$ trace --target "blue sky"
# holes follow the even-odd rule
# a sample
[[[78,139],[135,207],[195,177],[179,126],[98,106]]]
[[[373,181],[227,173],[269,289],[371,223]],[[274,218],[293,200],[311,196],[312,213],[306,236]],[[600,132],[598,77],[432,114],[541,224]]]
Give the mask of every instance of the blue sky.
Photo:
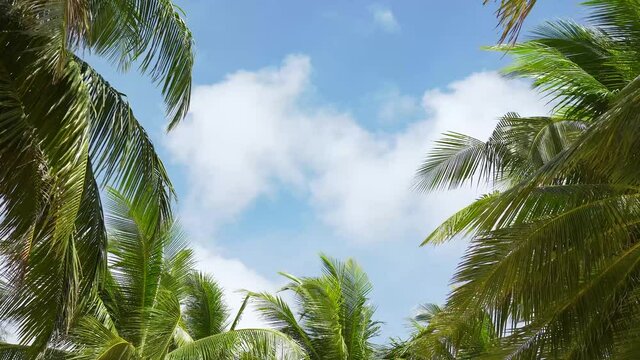
[[[384,322],[383,337],[404,335],[406,319],[420,302],[444,302],[454,268],[465,244],[461,241],[438,248],[417,246],[440,221],[480,193],[475,189],[426,195],[410,191],[412,175],[432,141],[443,131],[455,130],[486,137],[499,116],[510,110],[532,115],[546,112],[545,103],[522,82],[503,79],[494,72],[509,62],[508,57],[480,50],[481,46],[494,43],[498,36],[491,7],[481,7],[481,0],[409,1],[192,0],[179,2],[197,41],[192,112],[173,134],[165,135],[161,95],[146,78],[133,74],[116,74],[108,65],[97,60],[96,64],[121,91],[127,93],[137,115],[151,134],[165,160],[179,196],[179,214],[199,253],[201,269],[212,272],[229,291],[229,301],[237,302],[236,289],[273,290],[282,284],[278,270],[300,275],[317,275],[320,251],[337,258],[355,257],[369,274],[375,287],[370,300],[378,307],[378,319]],[[582,16],[577,1],[541,1],[529,19],[528,26],[547,19]],[[259,321],[250,313],[245,320],[246,327]]]

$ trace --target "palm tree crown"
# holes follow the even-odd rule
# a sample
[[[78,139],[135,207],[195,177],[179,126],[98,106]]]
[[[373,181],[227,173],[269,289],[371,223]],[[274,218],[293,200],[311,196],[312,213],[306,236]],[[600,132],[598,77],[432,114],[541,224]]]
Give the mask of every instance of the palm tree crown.
[[[493,353],[498,358],[528,359],[532,358],[635,359],[639,355],[637,321],[640,317],[637,298],[640,257],[636,214],[640,167],[637,156],[640,128],[637,109],[639,94],[637,45],[640,40],[640,8],[636,2],[620,0],[592,0],[585,3],[591,11],[589,28],[566,20],[549,23],[536,30],[532,39],[508,49],[516,61],[505,71],[510,75],[533,79],[535,87],[550,98],[555,110],[550,117],[524,118],[509,113],[486,142],[459,134],[450,134],[438,143],[419,171],[418,187],[426,190],[458,186],[480,178],[494,185],[495,190],[454,215],[427,237],[425,243],[439,243],[463,235],[472,235],[472,240],[454,278],[455,286],[446,307],[463,317],[486,310],[494,321],[496,333],[503,337]]]
[[[0,0],[0,111],[0,253],[3,258],[3,269],[12,284],[7,300],[0,307],[0,316],[14,320],[21,339],[41,349],[53,338],[70,327],[70,320],[95,285],[106,265],[107,243],[100,192],[105,186],[112,186],[125,196],[145,208],[157,227],[170,217],[174,194],[172,185],[148,135],[134,116],[126,98],[99,75],[80,55],[89,52],[105,57],[123,71],[135,65],[162,88],[171,128],[185,115],[189,104],[193,60],[192,37],[180,15],[180,10],[167,0],[94,0],[84,1],[24,0]]]
[[[310,277],[300,278],[287,274],[283,274],[292,282],[282,290],[291,293],[295,300],[295,311],[281,296],[264,293],[251,293],[257,309],[271,326],[292,338],[303,347],[311,360],[371,360],[377,351],[371,341],[379,332],[379,323],[373,320],[374,309],[368,302],[368,295],[372,287],[365,273],[352,259],[343,263],[322,255],[323,275],[319,277]]]

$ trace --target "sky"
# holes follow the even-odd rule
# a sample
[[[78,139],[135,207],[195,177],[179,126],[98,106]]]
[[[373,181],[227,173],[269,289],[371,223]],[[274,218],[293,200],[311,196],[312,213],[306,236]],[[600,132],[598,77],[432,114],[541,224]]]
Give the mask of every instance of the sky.
[[[420,242],[444,219],[480,195],[483,189],[469,188],[423,195],[411,189],[416,170],[438,136],[445,131],[457,131],[485,139],[501,115],[513,111],[526,115],[542,115],[549,112],[544,100],[525,81],[502,78],[497,71],[511,61],[508,56],[480,49],[497,41],[499,34],[491,5],[483,8],[481,0],[311,1],[289,0],[178,0],[196,42],[191,109],[188,116],[172,133],[166,134],[161,93],[145,78],[133,73],[121,74],[97,58],[93,64],[131,101],[135,114],[148,130],[167,166],[178,195],[177,212],[197,254],[200,269],[212,273],[225,289],[232,309],[242,301],[238,290],[277,291],[285,282],[279,271],[307,277],[320,273],[320,252],[339,259],[355,258],[369,275],[374,287],[370,300],[377,308],[376,319],[384,322],[381,338],[407,335],[407,319],[421,302],[443,303],[450,288],[449,281],[466,246],[463,239],[438,247],[419,247]],[[525,31],[546,20],[585,17],[576,0],[540,1],[527,22]],[[249,311],[241,324],[246,327],[262,325],[258,315]]]

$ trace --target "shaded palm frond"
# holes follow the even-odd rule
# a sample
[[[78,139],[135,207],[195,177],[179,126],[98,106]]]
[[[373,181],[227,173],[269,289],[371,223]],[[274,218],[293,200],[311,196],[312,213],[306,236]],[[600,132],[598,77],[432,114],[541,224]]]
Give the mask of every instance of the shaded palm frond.
[[[170,130],[185,116],[189,106],[191,90],[191,74],[193,66],[193,37],[181,15],[181,11],[171,0],[121,0],[111,1],[93,0],[89,2],[94,19],[91,29],[91,35],[85,39],[88,47],[119,64],[120,69],[126,69],[138,60],[140,72],[149,74],[155,83],[160,84],[165,100]]]

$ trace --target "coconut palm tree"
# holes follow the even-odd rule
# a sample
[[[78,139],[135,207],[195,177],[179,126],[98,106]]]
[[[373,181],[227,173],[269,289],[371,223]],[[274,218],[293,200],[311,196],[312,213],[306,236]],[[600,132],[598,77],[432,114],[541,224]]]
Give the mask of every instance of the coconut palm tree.
[[[41,355],[45,357],[79,359],[271,359],[303,359],[302,350],[285,335],[272,329],[237,329],[243,306],[232,322],[221,289],[211,276],[195,271],[192,251],[185,246],[186,242],[175,222],[168,222],[159,231],[151,224],[155,220],[142,207],[138,207],[117,192],[110,192],[110,210],[107,217],[109,228],[109,264],[103,275],[105,284],[82,301],[80,315],[74,317],[69,334],[60,334]],[[0,358],[29,358],[31,349],[26,346],[2,344],[0,348]]]
[[[323,275],[318,277],[307,277],[301,278],[288,274],[282,274],[292,282],[282,289],[294,297],[295,307],[290,306],[282,296],[265,293],[249,293],[257,309],[272,327],[289,336],[303,347],[311,360],[367,360],[373,358],[377,350],[370,340],[379,332],[379,323],[373,320],[374,309],[367,299],[372,287],[366,275],[356,262],[350,259],[343,263],[322,255]]]
[[[156,227],[170,217],[173,189],[165,170],[146,132],[134,116],[125,95],[115,89],[83,59],[82,55],[90,53],[111,60],[121,71],[136,66],[162,88],[171,128],[185,115],[189,102],[193,58],[191,34],[180,16],[180,10],[169,1],[159,0],[0,0],[0,168],[0,252],[3,262],[3,272],[15,286],[0,307],[0,316],[13,319],[23,340],[43,348],[55,334],[70,327],[69,321],[98,278],[106,263],[106,238],[100,192],[107,185],[117,188],[123,195],[147,208],[150,215],[154,213]]]
[[[640,149],[638,112],[640,88],[637,51],[640,38],[640,6],[635,2],[620,0],[593,0],[586,3],[591,10],[590,27],[564,21],[547,24],[536,31],[532,40],[517,45],[508,51],[517,58],[506,73],[533,79],[534,85],[555,104],[553,117],[528,119],[510,115],[501,121],[487,142],[451,133],[438,143],[419,171],[418,187],[426,190],[459,186],[479,178],[493,185],[495,190],[454,215],[427,237],[425,243],[439,243],[463,235],[472,236],[471,243],[454,278],[456,285],[446,307],[463,317],[481,310],[489,313],[502,339],[498,358],[636,359],[640,354],[638,336],[639,305],[640,246],[637,215],[640,166],[637,154]]]
[[[410,324],[413,330],[408,340],[393,339],[391,344],[384,355],[384,359],[395,360],[439,360],[474,359],[486,354],[489,349],[494,346],[497,338],[495,328],[488,314],[484,312],[480,312],[473,317],[462,319],[455,314],[440,306],[433,304],[425,304],[420,306],[417,313],[411,320]]]

